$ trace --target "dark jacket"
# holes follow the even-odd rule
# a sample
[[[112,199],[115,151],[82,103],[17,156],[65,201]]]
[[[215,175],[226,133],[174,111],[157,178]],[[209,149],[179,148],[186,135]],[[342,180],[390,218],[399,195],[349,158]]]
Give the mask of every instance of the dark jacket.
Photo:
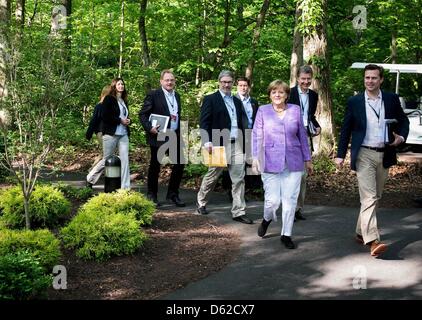
[[[168,107],[164,92],[161,87],[150,91],[147,95],[144,100],[143,105],[139,113],[139,118],[142,125],[146,132],[147,136],[147,141],[149,145],[154,146],[159,146],[169,139],[168,138],[164,141],[157,141],[157,136],[159,135],[149,133],[152,127],[149,118],[152,113],[161,115],[170,116],[170,111]],[[178,107],[178,129],[176,130],[176,134],[179,138],[180,134],[180,123],[182,106],[181,104],[180,95],[175,91],[175,95]],[[167,128],[170,128],[171,124],[169,120]]]
[[[102,104],[98,103],[95,107],[90,121],[86,132],[86,139],[89,140],[92,138],[92,135],[102,131],[101,126],[102,125],[101,112]]]
[[[317,108],[318,98],[318,94],[314,91],[310,89],[309,90],[309,100],[308,117],[308,121],[312,122],[316,128],[319,128],[320,126],[316,119],[315,114]],[[296,86],[291,88],[290,94],[289,96],[288,103],[295,104],[301,106],[299,95],[298,86],[296,85]],[[309,131],[308,134],[309,136]]]
[[[101,120],[102,118],[102,133],[105,135],[114,135],[116,131],[117,126],[121,123],[120,114],[120,110],[117,99],[114,96],[108,95],[104,98],[102,105]],[[129,126],[127,126],[128,137],[130,134]],[[126,104],[128,111],[129,113],[129,108]]]
[[[257,112],[259,106],[258,101],[251,97],[250,100],[253,111],[252,116],[252,126],[254,124]],[[243,106],[242,110],[243,110],[242,118],[243,124],[243,126],[246,130],[248,127],[248,120],[246,112]],[[240,96],[237,94],[234,96],[237,97],[240,101]],[[243,102],[242,103],[243,105]]]
[[[359,151],[366,134],[367,120],[366,115],[365,98],[363,93],[352,97],[348,100],[339,142],[337,156],[339,158],[345,158],[349,141],[351,136],[351,166],[352,170],[356,170],[356,162]],[[406,140],[409,132],[409,121],[400,105],[399,97],[395,94],[382,91],[382,95],[385,111],[385,119],[396,119],[398,122],[394,124],[392,131],[401,136]],[[384,168],[387,168],[397,163],[396,152],[396,148],[387,145],[384,153],[383,164]]]
[[[231,129],[231,119],[223,98],[221,95],[220,91],[216,91],[215,93],[205,96],[202,104],[200,116],[200,128],[207,132],[208,136],[202,135],[202,143],[213,142],[213,146],[223,146],[223,137],[220,137],[219,141],[213,141],[212,130],[215,129],[219,130],[228,129],[229,133]],[[244,138],[243,111],[243,105],[241,101],[234,96],[233,99],[236,110],[236,116],[237,114],[239,134]],[[226,141],[229,142],[229,137],[226,137]],[[245,142],[243,138],[243,143]]]

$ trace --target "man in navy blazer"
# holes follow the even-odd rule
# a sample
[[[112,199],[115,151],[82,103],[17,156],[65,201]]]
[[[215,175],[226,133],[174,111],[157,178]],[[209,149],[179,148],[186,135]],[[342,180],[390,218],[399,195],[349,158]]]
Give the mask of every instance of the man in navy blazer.
[[[321,128],[315,117],[315,113],[317,108],[318,98],[318,94],[309,87],[312,85],[313,71],[309,65],[305,65],[300,67],[297,73],[297,85],[291,88],[288,102],[300,106],[304,125],[309,138],[310,147],[312,152],[314,151],[312,138],[319,135],[321,131]],[[302,213],[304,206],[306,191],[306,185],[307,171],[304,170],[301,182],[300,190],[297,203],[295,215],[295,220],[306,220]],[[311,132],[310,128],[311,124],[316,129],[315,133]]]
[[[212,94],[205,96],[203,102],[201,109],[200,120],[201,136],[204,148],[211,153],[214,146],[225,146],[229,172],[232,182],[232,195],[233,199],[231,212],[233,220],[243,223],[252,224],[252,220],[246,217],[246,206],[244,196],[245,183],[244,185],[245,166],[244,143],[244,128],[242,119],[243,111],[243,107],[242,102],[231,94],[234,79],[233,72],[226,70],[222,70],[219,75],[219,90]],[[223,171],[223,167],[210,167],[203,178],[200,189],[197,196],[197,209],[200,214],[207,214],[206,206],[210,193],[214,188],[220,175]]]
[[[177,139],[177,159],[170,159],[173,165],[167,192],[167,199],[179,207],[184,207],[185,203],[179,198],[179,189],[184,167],[183,154],[181,145],[183,142],[180,136],[180,118],[182,106],[179,94],[174,90],[175,86],[175,76],[171,70],[162,70],[160,80],[161,87],[155,90],[150,91],[145,98],[143,105],[139,113],[140,121],[147,134],[147,141],[150,146],[151,154],[151,158],[148,173],[147,190],[147,197],[159,206],[157,195],[158,191],[158,178],[160,170],[160,163],[162,159],[158,159],[158,153],[159,149],[164,143],[168,141],[169,137]],[[151,114],[165,115],[169,117],[167,132],[172,131],[176,135],[171,135],[164,140],[157,139],[161,128],[153,127],[149,119]]]
[[[336,161],[338,167],[342,166],[347,152],[347,148],[351,136],[351,169],[356,171],[358,181],[361,207],[356,229],[356,241],[369,246],[371,255],[375,257],[386,251],[387,245],[381,242],[377,224],[376,210],[388,175],[388,168],[397,163],[396,152],[396,147],[405,141],[409,132],[409,121],[400,105],[399,97],[395,94],[379,90],[383,80],[383,67],[369,63],[365,68],[364,84],[366,89],[364,93],[351,97],[348,101],[340,136]],[[387,129],[387,122],[392,122],[390,134]]]

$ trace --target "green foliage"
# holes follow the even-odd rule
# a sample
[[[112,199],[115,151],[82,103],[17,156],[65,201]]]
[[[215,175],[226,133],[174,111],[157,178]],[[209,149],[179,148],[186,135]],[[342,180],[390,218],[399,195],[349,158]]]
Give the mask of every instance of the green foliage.
[[[93,189],[87,187],[79,188],[60,182],[55,185],[55,189],[56,188],[62,192],[67,198],[71,198],[83,201],[87,200],[92,197],[94,193]]]
[[[208,170],[208,169],[205,165],[201,164],[187,164],[184,168],[184,176],[185,178],[189,178],[201,176],[205,175],[205,174]]]
[[[46,275],[38,259],[33,256],[29,251],[18,251],[17,252],[9,253],[3,256],[0,256],[0,300],[26,300],[36,298],[43,295],[52,282],[52,276]]]
[[[85,259],[104,260],[114,255],[119,255],[130,254],[137,250],[146,239],[146,235],[139,228],[141,223],[136,220],[134,213],[125,214],[121,213],[111,213],[105,210],[96,211],[82,210],[69,224],[61,230],[61,236],[66,247],[76,249],[77,256]]]
[[[102,193],[94,197],[84,204],[80,210],[80,213],[86,213],[94,215],[99,212],[105,213],[109,215],[118,213],[126,215],[132,215],[139,221],[140,225],[151,224],[153,214],[155,210],[155,204],[139,192],[125,190],[121,190],[111,193]]]
[[[41,266],[47,271],[51,269],[59,260],[61,254],[60,251],[60,243],[50,231],[45,229],[43,230],[15,230],[3,229],[0,233],[0,257],[9,254],[22,250],[26,250],[32,254],[35,258],[39,260]]]
[[[314,157],[312,161],[314,173],[317,174],[333,173],[336,169],[333,159],[328,156],[323,154],[320,154],[315,157]]]
[[[38,185],[35,188],[30,197],[29,217],[30,217],[32,227],[37,228],[52,227],[58,224],[59,220],[70,213],[70,203],[64,196],[62,192],[51,186],[47,185]],[[2,211],[0,218],[8,227],[15,228],[21,228],[25,226],[24,207],[24,197],[19,185],[11,188],[0,190],[0,208]]]

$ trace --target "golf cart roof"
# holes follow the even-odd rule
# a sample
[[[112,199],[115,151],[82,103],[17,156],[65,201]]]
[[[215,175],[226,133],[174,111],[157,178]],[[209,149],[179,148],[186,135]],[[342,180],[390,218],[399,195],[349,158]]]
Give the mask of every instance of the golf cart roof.
[[[366,65],[371,64],[375,64],[381,66],[385,69],[388,69],[390,73],[413,73],[422,74],[422,64],[392,64],[372,63],[356,62],[352,64],[351,68],[363,69]]]
[[[389,70],[390,73],[396,73],[396,86],[395,93],[399,95],[399,78],[401,73],[407,73],[422,74],[422,64],[390,64],[374,63],[356,62],[352,64],[351,68],[363,69],[366,65],[371,64],[375,64],[381,66],[385,69]]]

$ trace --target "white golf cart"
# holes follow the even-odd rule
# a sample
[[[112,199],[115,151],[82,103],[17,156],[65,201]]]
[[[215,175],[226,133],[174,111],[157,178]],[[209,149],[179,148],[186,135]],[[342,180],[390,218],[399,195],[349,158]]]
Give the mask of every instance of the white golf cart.
[[[416,151],[422,152],[422,95],[418,100],[412,104],[411,103],[407,103],[403,97],[400,97],[401,105],[405,113],[409,119],[410,124],[408,137],[406,141],[406,149],[410,149]],[[422,64],[390,64],[372,63],[381,66],[385,69],[389,70],[390,73],[396,73],[396,86],[395,93],[399,95],[400,73],[409,73],[422,74]],[[356,68],[363,69],[368,63],[356,62],[352,64],[351,68]]]

